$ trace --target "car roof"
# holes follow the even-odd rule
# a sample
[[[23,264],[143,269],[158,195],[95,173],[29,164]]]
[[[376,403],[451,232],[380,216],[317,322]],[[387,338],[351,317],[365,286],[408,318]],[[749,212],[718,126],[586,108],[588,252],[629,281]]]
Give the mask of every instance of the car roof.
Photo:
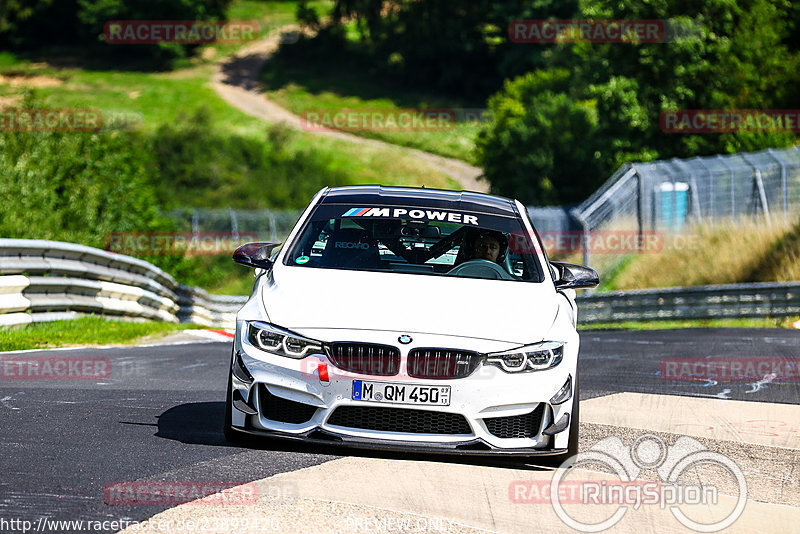
[[[388,187],[377,185],[364,185],[329,188],[321,200],[319,204],[331,204],[401,206],[416,206],[432,208],[442,208],[456,211],[475,212],[514,217],[518,216],[514,201],[506,198],[481,193],[466,191],[454,191],[423,188],[401,187]]]

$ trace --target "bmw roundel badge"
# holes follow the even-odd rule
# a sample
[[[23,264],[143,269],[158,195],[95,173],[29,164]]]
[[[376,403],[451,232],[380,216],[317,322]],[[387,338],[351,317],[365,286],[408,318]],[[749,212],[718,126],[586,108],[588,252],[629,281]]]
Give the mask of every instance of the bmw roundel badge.
[[[398,341],[402,344],[408,344],[412,342],[414,340],[408,335],[401,335],[398,339]]]

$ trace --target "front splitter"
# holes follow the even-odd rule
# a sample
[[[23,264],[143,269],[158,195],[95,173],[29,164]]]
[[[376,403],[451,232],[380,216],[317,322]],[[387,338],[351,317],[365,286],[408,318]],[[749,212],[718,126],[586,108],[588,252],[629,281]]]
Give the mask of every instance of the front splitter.
[[[233,427],[236,432],[256,436],[275,438],[312,444],[340,446],[370,450],[416,452],[431,454],[507,457],[542,456],[552,456],[566,453],[568,449],[546,449],[524,448],[505,449],[494,447],[482,439],[478,438],[461,442],[445,443],[378,440],[366,438],[358,438],[321,429],[313,429],[300,434],[289,434],[281,432],[259,429],[245,429]]]

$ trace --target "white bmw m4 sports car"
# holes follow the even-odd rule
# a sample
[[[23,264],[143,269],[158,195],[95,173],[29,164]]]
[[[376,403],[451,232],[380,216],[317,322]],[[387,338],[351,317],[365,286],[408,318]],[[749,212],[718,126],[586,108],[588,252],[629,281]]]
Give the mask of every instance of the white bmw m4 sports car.
[[[252,294],[238,314],[228,384],[224,430],[229,440],[251,434],[346,446],[426,452],[531,456],[548,455],[565,459],[578,451],[578,337],[574,288],[594,287],[598,282],[597,272],[578,265],[550,262],[523,206],[517,201],[479,193],[378,186],[323,188],[307,207],[282,247],[275,243],[250,243],[239,248],[232,259],[257,271]]]

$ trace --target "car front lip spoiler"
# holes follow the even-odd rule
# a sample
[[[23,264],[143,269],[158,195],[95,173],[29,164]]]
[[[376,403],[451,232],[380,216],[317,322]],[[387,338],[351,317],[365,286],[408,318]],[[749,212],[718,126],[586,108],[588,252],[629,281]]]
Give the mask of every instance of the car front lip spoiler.
[[[256,429],[245,429],[234,427],[234,431],[256,436],[275,438],[314,444],[333,445],[372,450],[398,451],[466,455],[515,457],[516,456],[550,456],[566,453],[568,449],[549,449],[519,448],[507,449],[494,447],[482,439],[478,438],[461,442],[447,443],[419,442],[379,440],[349,436],[316,428],[300,434],[291,434],[275,431]]]

